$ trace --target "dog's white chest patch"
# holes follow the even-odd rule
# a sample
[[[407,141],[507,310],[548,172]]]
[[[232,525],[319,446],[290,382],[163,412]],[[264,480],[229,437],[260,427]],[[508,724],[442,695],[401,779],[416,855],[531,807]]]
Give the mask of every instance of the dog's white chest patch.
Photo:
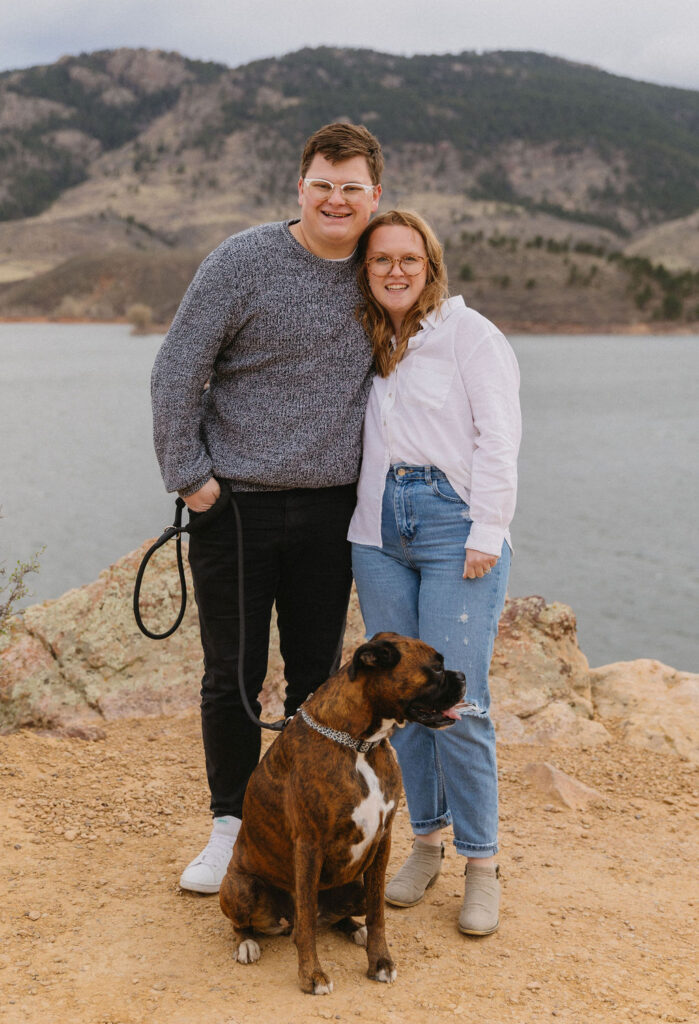
[[[352,819],[363,834],[363,839],[351,846],[350,853],[354,861],[360,860],[379,831],[383,830],[384,824],[387,816],[394,807],[394,800],[386,801],[378,778],[376,774],[367,762],[364,754],[358,752],[357,757],[356,769],[363,777],[368,787],[369,791],[352,813]]]

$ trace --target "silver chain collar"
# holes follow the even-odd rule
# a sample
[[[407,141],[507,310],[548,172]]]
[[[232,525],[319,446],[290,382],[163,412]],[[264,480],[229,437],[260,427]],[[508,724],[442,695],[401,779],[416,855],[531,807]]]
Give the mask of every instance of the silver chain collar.
[[[303,708],[299,708],[299,713],[307,725],[319,733],[329,738],[342,745],[363,753],[368,752],[382,741],[355,740],[348,732],[341,732],[320,724],[313,719]]]

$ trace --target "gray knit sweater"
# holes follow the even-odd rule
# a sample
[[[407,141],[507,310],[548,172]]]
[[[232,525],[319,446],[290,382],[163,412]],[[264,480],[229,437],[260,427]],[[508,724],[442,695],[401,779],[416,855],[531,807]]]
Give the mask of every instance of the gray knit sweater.
[[[155,361],[151,382],[155,447],[166,488],[188,496],[214,475],[228,480],[239,490],[314,488],[352,483],[357,479],[361,452],[361,425],[371,382],[371,348],[354,314],[361,297],[356,282],[356,260],[335,261],[318,258],[294,240],[287,222],[262,225],[230,237],[204,260],[185,295]]]

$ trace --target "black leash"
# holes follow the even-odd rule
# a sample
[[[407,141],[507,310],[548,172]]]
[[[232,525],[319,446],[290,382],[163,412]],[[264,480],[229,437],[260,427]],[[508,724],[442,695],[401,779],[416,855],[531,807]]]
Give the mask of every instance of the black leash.
[[[245,621],[243,544],[242,523],[238,506],[226,482],[219,481],[221,492],[214,505],[183,526],[182,515],[185,504],[183,498],[177,497],[174,523],[166,529],[146,553],[139,567],[134,587],[133,604],[134,617],[141,632],[150,639],[160,640],[171,636],[181,624],[186,610],[187,594],[181,547],[183,533],[193,534],[209,526],[223,511],[230,504],[233,510],[236,524],[238,571],[239,638],[238,648],[238,681],[241,700],[248,716],[258,727],[280,732],[286,724],[285,719],[272,723],[262,722],[253,712],[244,685]],[[160,634],[150,631],[143,622],[140,611],[140,591],[145,570],[153,554],[173,537],[176,537],[176,557],[182,597],[179,613],[173,625],[166,631]]]

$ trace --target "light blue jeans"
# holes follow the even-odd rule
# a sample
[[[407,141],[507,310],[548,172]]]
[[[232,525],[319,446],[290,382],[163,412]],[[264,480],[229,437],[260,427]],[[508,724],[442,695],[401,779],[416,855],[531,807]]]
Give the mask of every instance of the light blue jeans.
[[[421,639],[443,654],[446,668],[461,671],[466,675],[466,701],[472,706],[457,724],[438,732],[413,722],[395,731],[392,741],[400,763],[413,832],[423,836],[452,823],[457,853],[475,858],[493,856],[498,850],[498,787],[494,728],[489,713],[490,700],[488,677],[493,646],[505,600],[510,563],[510,548],[504,541],[501,556],[491,572],[479,579],[465,580],[462,576],[471,521],[469,510],[438,468],[393,466],[387,475],[382,512],[382,548],[353,543],[353,568],[367,636],[386,630]]]

